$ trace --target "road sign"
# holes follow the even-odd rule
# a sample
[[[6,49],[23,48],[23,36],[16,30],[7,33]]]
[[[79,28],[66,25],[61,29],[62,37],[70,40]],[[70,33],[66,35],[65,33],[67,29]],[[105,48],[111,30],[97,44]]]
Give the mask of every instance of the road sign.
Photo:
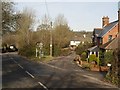
[[[36,58],[38,55],[40,59],[43,55],[43,43],[41,42],[37,42],[36,45]],[[38,54],[39,52],[39,56]]]

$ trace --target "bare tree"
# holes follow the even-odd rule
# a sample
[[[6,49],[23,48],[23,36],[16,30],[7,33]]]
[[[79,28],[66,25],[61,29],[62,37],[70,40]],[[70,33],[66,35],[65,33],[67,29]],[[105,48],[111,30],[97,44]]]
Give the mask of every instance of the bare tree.
[[[66,18],[65,19],[64,15],[60,14],[55,18],[54,26],[56,27],[57,26],[64,25],[68,25]]]
[[[38,31],[41,30],[49,30],[50,28],[50,17],[49,17],[46,15],[44,15],[42,19],[40,24],[37,29]]]
[[[69,44],[72,34],[72,30],[71,32],[70,29],[67,23],[67,22],[66,18],[62,15],[57,15],[59,16],[55,19],[54,26],[53,36],[54,44],[54,52],[56,52],[55,47],[58,49],[59,49],[59,52],[62,48],[67,47],[69,46]]]
[[[69,26],[68,26],[66,18],[62,15],[58,15],[58,16],[55,21],[54,23],[55,25],[54,30],[55,28],[54,33],[54,38],[55,42],[56,42],[61,46],[59,47],[64,47],[69,43],[72,33],[70,30]]]
[[[21,47],[25,45],[30,45],[30,41],[32,37],[31,36],[31,30],[34,24],[35,18],[34,20],[34,15],[32,11],[26,8],[20,13],[19,12],[20,17],[17,22],[18,22],[19,26],[19,27],[17,31],[18,31],[18,35],[17,40],[19,44],[20,47],[21,45]]]
[[[44,47],[44,50],[45,54],[49,55],[49,51],[50,47],[49,48],[50,44],[50,18],[45,15],[44,15],[42,19],[40,24],[37,29],[37,33],[38,41],[43,43]]]

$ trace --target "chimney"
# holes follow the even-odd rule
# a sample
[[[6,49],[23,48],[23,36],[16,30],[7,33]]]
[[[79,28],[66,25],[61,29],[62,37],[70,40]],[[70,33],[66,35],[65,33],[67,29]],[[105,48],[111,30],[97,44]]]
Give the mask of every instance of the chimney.
[[[109,17],[108,16],[104,16],[102,19],[102,27],[103,27],[109,24]]]

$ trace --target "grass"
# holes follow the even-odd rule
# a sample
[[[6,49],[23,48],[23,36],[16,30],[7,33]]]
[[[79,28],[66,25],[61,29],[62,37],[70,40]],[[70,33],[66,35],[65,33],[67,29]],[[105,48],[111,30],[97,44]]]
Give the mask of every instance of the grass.
[[[32,60],[44,62],[48,62],[52,60],[53,59],[55,58],[51,56],[44,56],[40,58],[38,57],[31,57]]]

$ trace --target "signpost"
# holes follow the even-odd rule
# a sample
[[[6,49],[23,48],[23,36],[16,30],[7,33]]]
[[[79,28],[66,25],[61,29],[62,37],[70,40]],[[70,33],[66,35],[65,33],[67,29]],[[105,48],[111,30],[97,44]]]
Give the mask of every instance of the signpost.
[[[51,25],[50,36],[50,56],[52,56],[52,22],[50,23]]]
[[[42,53],[43,43],[39,43],[39,49],[40,47],[39,54],[39,58],[43,57],[42,56]]]
[[[37,42],[36,45],[36,57],[40,56],[39,57],[39,58],[43,57],[43,43],[39,42]]]

